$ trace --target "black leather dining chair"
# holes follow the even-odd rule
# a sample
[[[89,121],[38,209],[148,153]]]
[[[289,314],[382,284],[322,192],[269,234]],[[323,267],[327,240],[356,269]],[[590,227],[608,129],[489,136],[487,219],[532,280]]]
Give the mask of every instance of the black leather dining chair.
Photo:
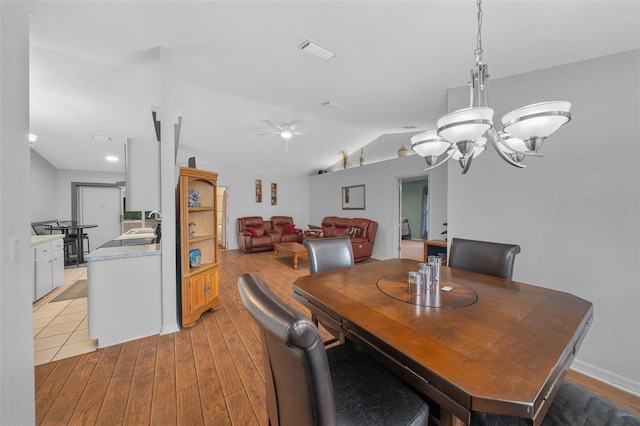
[[[279,299],[260,278],[252,274],[244,274],[239,278],[238,285],[241,298],[247,310],[259,326],[265,371],[266,405],[270,425],[375,425],[427,425],[429,417],[429,407],[417,394],[397,377],[350,342],[326,350],[317,328],[302,314]]]
[[[310,274],[315,274],[321,272],[350,267],[354,265],[354,260],[352,247],[350,237],[343,237],[305,240],[303,244],[307,250],[310,267]],[[312,312],[312,321],[317,327],[319,323],[332,334],[336,337],[325,342],[325,346],[331,344],[339,340],[343,343],[344,339],[340,330],[340,325],[330,318],[318,317],[318,314]]]
[[[57,221],[58,226],[73,226],[77,225],[77,221],[73,220],[66,220],[62,221]],[[90,248],[89,237],[87,233],[82,233],[82,237],[86,242],[86,253],[90,253]],[[72,238],[78,238],[78,232],[76,231],[72,231],[68,233],[68,236]]]
[[[452,238],[450,252],[448,256],[448,266],[455,268],[498,277],[510,280],[512,279],[515,257],[520,251],[520,245],[473,240],[458,238]]]
[[[313,239],[306,239],[303,243],[309,254],[310,274],[342,268],[350,267],[354,265],[354,260],[351,242],[349,237],[344,237]]]

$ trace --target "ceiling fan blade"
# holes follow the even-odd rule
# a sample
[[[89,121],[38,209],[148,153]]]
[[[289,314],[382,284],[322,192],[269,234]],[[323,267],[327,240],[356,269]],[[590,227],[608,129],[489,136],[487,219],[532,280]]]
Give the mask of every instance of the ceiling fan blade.
[[[293,133],[293,136],[312,137],[314,136],[313,134],[309,134],[303,133],[299,131],[295,131],[291,133]]]
[[[294,119],[293,121],[289,123],[285,123],[286,127],[293,131],[294,130],[298,127],[297,126],[301,124],[297,119]]]
[[[268,120],[263,120],[266,124],[272,127],[281,131],[285,127],[277,125],[274,123]]]
[[[279,135],[280,133],[280,131],[276,131],[272,132],[258,133],[257,135],[265,136],[266,135]]]

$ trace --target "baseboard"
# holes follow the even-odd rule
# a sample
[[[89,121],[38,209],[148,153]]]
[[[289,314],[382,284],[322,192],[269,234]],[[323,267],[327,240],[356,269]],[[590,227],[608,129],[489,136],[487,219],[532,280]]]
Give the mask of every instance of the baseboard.
[[[572,364],[571,369],[614,387],[622,390],[636,396],[640,397],[640,383],[618,375],[578,360],[574,360]]]
[[[174,333],[180,331],[180,328],[177,323],[172,323],[174,324],[169,324],[162,326],[161,330],[160,335],[164,335]]]

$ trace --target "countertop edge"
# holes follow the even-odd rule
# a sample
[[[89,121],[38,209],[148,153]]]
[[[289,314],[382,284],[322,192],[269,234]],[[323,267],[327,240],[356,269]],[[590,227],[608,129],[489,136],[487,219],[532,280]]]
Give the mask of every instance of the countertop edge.
[[[131,258],[135,257],[160,255],[161,253],[160,244],[149,244],[145,245],[141,245],[117,247],[113,247],[99,248],[93,251],[84,257],[89,262],[114,259]]]
[[[62,234],[53,234],[51,235],[32,235],[31,238],[31,243],[32,247],[37,245],[44,244],[48,242],[54,241],[58,239],[63,239],[64,235]]]

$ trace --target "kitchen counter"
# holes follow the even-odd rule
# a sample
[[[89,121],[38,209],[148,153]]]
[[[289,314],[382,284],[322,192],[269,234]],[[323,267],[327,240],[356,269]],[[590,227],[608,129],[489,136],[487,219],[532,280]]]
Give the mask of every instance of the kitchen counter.
[[[54,241],[58,239],[62,239],[64,235],[62,234],[53,234],[51,235],[32,235],[31,238],[31,245],[34,246],[49,242]]]
[[[93,251],[85,257],[89,262],[112,259],[118,259],[135,257],[161,255],[160,244],[156,244],[135,245],[116,247],[101,247]]]
[[[160,333],[162,324],[161,311],[162,304],[161,295],[161,253],[160,244],[141,244],[112,247],[101,247],[93,251],[87,256],[88,278],[87,298],[88,318],[88,333],[91,338],[98,339],[98,347],[101,348]]]

